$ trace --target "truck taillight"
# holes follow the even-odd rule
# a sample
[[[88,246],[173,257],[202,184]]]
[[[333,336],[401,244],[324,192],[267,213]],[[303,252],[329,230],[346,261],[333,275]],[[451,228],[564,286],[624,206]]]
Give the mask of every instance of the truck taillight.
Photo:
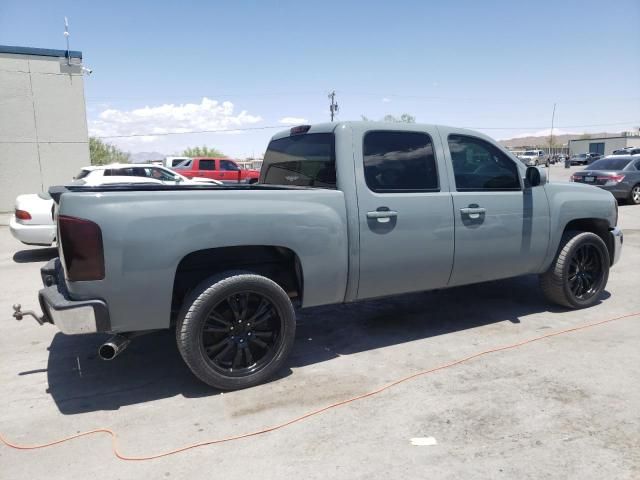
[[[16,209],[15,212],[15,216],[17,219],[24,220],[31,220],[32,218],[29,212],[22,210]]]
[[[60,243],[66,267],[68,280],[73,281],[84,281],[101,280],[105,277],[104,264],[104,258],[102,236],[100,228],[96,223],[81,218],[59,215],[58,220]]]

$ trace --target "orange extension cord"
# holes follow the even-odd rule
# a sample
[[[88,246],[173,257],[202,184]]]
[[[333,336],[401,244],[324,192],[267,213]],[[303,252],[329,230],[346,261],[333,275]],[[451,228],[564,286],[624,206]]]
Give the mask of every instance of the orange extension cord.
[[[76,434],[47,443],[36,445],[20,445],[10,442],[0,433],[0,441],[9,447],[21,450],[33,450],[40,449],[63,443],[78,438],[100,433],[104,433],[110,435],[112,439],[112,452],[118,459],[129,461],[140,461],[151,460],[172,455],[189,450],[210,445],[228,442],[259,435],[281,429],[329,410],[369,397],[376,395],[397,385],[415,378],[449,368],[487,354],[516,348],[548,338],[578,331],[632,317],[639,316],[640,312],[637,312],[571,328],[524,340],[520,342],[483,351],[449,363],[415,373],[397,380],[372,391],[325,406],[289,420],[282,423],[251,432],[236,435],[192,444],[171,450],[151,455],[141,456],[129,456],[120,452],[117,442],[117,435],[113,430],[106,428],[101,428]]]

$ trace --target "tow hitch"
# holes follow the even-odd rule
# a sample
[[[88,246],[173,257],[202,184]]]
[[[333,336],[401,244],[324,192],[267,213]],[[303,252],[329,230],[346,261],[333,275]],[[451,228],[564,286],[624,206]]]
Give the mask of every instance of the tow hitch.
[[[13,315],[14,318],[19,321],[23,319],[25,315],[26,316],[31,316],[36,320],[39,325],[43,325],[45,323],[51,323],[45,319],[44,315],[38,316],[34,311],[30,310],[25,311],[21,311],[21,304],[14,304],[13,307],[14,312]]]

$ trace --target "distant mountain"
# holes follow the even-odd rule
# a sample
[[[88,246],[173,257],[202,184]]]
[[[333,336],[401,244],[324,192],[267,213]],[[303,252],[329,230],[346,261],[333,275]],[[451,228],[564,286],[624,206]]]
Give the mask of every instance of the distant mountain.
[[[549,134],[545,135],[519,137],[509,139],[499,140],[499,143],[506,147],[541,147],[548,148],[549,144]],[[587,134],[581,133],[571,134],[553,135],[553,141],[554,145],[568,145],[569,140],[572,140],[582,138],[594,138],[618,136],[621,134],[619,133],[602,132],[600,133],[591,133]]]
[[[167,155],[163,153],[155,152],[137,152],[135,153],[130,153],[129,158],[129,163],[148,163],[152,161],[160,160],[164,160]]]

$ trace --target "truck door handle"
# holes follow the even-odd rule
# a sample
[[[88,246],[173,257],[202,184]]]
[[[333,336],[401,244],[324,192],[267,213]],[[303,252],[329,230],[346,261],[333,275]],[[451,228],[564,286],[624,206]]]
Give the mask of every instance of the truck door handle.
[[[367,212],[367,218],[372,219],[389,219],[387,218],[397,217],[398,213],[397,211],[389,210],[375,210],[377,211],[373,211]]]
[[[467,207],[465,208],[461,208],[460,210],[461,214],[466,215],[478,215],[486,213],[486,209],[482,207]]]

